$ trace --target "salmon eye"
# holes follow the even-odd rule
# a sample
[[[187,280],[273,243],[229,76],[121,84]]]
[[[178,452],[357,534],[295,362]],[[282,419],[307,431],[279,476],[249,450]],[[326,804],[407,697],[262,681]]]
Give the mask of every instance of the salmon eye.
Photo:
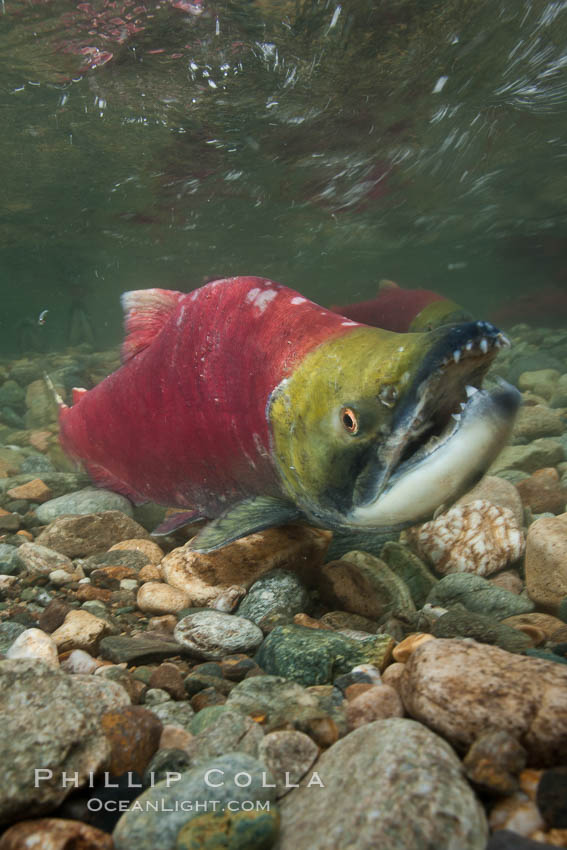
[[[343,407],[340,416],[344,428],[348,433],[354,435],[358,433],[359,425],[357,416],[354,410],[348,407]]]

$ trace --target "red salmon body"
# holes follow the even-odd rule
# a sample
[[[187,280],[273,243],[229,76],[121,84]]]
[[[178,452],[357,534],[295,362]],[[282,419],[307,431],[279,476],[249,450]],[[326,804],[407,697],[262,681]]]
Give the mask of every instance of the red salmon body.
[[[272,457],[266,407],[271,391],[290,374],[305,354],[323,341],[344,334],[356,324],[307,300],[296,292],[266,279],[255,277],[239,277],[215,281],[189,294],[157,289],[128,293],[124,296],[127,335],[123,348],[124,365],[93,389],[78,395],[76,404],[61,411],[61,444],[70,455],[82,461],[96,483],[120,492],[139,504],[150,499],[166,505],[189,506],[202,516],[214,516],[231,504],[256,493],[277,496],[280,492]]]

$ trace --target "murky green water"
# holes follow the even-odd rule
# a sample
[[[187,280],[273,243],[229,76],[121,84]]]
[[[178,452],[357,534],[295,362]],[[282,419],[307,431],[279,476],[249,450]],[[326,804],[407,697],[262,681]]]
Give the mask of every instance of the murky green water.
[[[95,0],[91,3],[2,0],[0,14],[1,195],[2,306],[1,345],[5,354],[21,345],[21,323],[50,310],[39,332],[49,348],[64,343],[70,306],[78,299],[87,307],[100,345],[116,343],[120,336],[119,292],[154,285],[190,290],[210,277],[247,273],[273,277],[326,304],[372,297],[379,278],[390,277],[407,286],[434,288],[485,315],[506,298],[546,287],[567,287],[566,202],[567,3],[556,0],[412,0],[329,2],[248,2]]]

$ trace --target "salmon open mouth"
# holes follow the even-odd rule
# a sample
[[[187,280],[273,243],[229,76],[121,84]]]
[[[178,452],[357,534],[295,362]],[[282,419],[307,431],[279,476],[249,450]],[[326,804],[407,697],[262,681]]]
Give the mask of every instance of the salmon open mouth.
[[[451,502],[477,482],[502,448],[510,433],[520,401],[520,393],[509,385],[501,385],[491,391],[481,390],[482,382],[488,368],[499,351],[510,342],[495,326],[485,322],[475,322],[456,326],[443,332],[424,360],[416,377],[397,408],[389,437],[357,480],[350,519],[353,525],[402,527],[431,515],[440,505]]]

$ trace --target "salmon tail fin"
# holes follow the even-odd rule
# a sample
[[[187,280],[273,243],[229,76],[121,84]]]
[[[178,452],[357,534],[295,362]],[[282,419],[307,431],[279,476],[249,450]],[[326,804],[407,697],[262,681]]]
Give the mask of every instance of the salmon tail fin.
[[[121,301],[124,314],[125,338],[121,348],[121,362],[125,363],[147,347],[160,332],[168,320],[171,314],[184,294],[180,292],[156,288],[143,290],[129,291],[122,294]]]

